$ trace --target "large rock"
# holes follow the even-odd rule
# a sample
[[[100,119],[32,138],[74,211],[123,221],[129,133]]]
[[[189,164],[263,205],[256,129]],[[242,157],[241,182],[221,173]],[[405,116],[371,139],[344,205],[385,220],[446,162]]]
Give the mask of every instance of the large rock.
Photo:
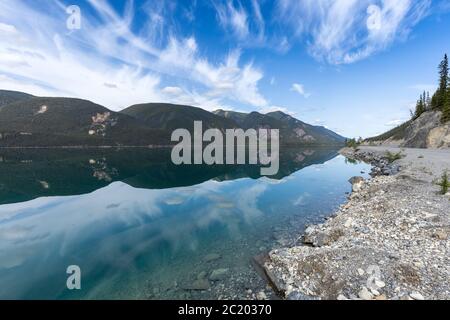
[[[355,192],[359,192],[361,189],[364,183],[365,179],[363,177],[357,176],[359,177],[352,177],[349,181],[352,185],[352,191]]]
[[[212,281],[218,281],[223,280],[226,278],[229,271],[229,269],[225,268],[220,268],[222,269],[217,269],[212,272],[209,278]]]
[[[306,231],[303,239],[303,243],[315,247],[319,247],[328,246],[337,240],[344,235],[344,231],[339,228],[334,228],[325,232],[317,230],[314,230],[310,232]]]
[[[403,147],[422,148],[446,148],[450,147],[450,124],[442,125],[441,120],[442,113],[438,111],[429,111],[424,113],[407,127],[405,131],[405,140],[402,145]]]
[[[430,148],[449,148],[450,146],[450,126],[448,123],[447,125],[443,125],[432,129],[429,133],[427,139],[427,147]]]

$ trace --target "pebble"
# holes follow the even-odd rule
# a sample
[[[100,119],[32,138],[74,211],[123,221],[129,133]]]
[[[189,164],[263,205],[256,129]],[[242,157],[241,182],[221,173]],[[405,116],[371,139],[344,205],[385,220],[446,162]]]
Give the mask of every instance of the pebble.
[[[348,218],[344,224],[344,225],[346,228],[350,228],[352,226],[353,220],[350,218]]]
[[[373,296],[371,292],[365,287],[364,287],[359,291],[358,296],[363,300],[372,300]]]
[[[447,240],[448,236],[446,232],[441,230],[439,230],[435,232],[434,237],[439,240]]]
[[[380,292],[378,290],[372,289],[369,291],[375,296],[379,296],[380,294]]]
[[[258,292],[256,296],[257,300],[267,300],[267,296],[266,296],[265,292],[261,291],[262,292]]]
[[[414,292],[410,294],[410,297],[415,300],[423,300],[425,299],[422,294],[421,294],[418,292]]]

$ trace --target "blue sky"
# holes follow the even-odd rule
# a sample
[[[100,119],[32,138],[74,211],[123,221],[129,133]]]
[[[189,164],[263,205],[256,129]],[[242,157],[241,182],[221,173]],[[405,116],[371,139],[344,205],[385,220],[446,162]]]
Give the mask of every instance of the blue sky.
[[[323,125],[348,137],[374,135],[385,131],[407,119],[421,91],[435,89],[437,81],[437,65],[445,52],[450,53],[450,0],[239,0],[181,1],[23,0],[1,0],[0,5],[0,88],[24,91],[38,95],[65,96],[85,98],[117,111],[135,103],[160,101],[195,105],[208,110],[223,109],[264,112],[282,110],[312,124]],[[65,12],[70,4],[80,7],[81,28],[74,28],[77,17]]]

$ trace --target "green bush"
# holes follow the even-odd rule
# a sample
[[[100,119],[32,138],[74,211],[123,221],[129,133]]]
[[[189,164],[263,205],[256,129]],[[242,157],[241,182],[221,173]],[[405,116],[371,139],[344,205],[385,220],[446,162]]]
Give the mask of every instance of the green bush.
[[[393,153],[389,151],[387,151],[385,155],[386,159],[391,163],[402,158],[403,158],[403,153],[402,155],[401,151],[397,153]]]
[[[346,146],[350,148],[356,149],[360,144],[356,139],[347,139],[346,142]]]
[[[441,180],[438,184],[441,188],[441,194],[445,195],[448,191],[450,186],[450,183],[448,179],[448,175],[447,172],[444,172],[442,175]]]

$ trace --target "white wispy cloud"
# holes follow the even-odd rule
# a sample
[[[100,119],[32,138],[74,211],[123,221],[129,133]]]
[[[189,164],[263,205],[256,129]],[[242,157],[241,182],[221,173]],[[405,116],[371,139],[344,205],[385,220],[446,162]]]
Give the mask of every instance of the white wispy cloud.
[[[177,96],[183,93],[183,90],[179,87],[166,87],[162,89],[162,92],[169,95],[173,95]]]
[[[215,9],[218,22],[226,32],[231,34],[242,46],[249,47],[274,47],[275,45],[272,40],[268,40],[266,36],[266,20],[262,12],[261,6],[261,2],[257,0],[237,1],[228,0],[226,1],[214,1],[212,2]],[[247,7],[243,5],[247,3]]]
[[[278,112],[276,111],[282,112],[289,115],[294,116],[296,115],[296,113],[291,111],[284,107],[278,106],[269,106],[260,110],[260,112],[264,114],[274,112]]]
[[[263,42],[265,39],[265,20],[262,13],[260,5],[258,1],[259,0],[252,0],[252,5],[254,16],[254,20],[256,25],[257,31],[257,38],[259,42]]]
[[[319,118],[315,119],[312,122],[313,125],[320,126],[325,126],[325,121]]]
[[[352,63],[365,58],[389,46],[394,40],[407,37],[412,27],[425,17],[428,13],[431,5],[431,0],[339,0],[332,1],[326,0],[307,0],[303,1],[291,0],[278,0],[277,14],[281,23],[287,23],[290,27],[294,37],[306,40],[309,52],[316,58],[333,64]]]
[[[232,31],[238,38],[242,40],[246,38],[249,34],[248,14],[239,1],[236,6],[235,6],[231,0],[229,0],[224,3],[215,1],[213,3],[216,9],[218,19],[220,23],[224,28]]]
[[[0,87],[9,89],[26,91],[39,95],[61,95],[86,98],[117,110],[134,103],[158,101],[191,103],[201,107],[214,108],[224,106],[230,101],[262,108],[268,103],[258,89],[258,83],[263,77],[263,72],[251,63],[241,64],[240,51],[235,51],[225,56],[222,62],[212,62],[203,56],[194,36],[180,37],[170,26],[170,18],[173,7],[170,1],[163,6],[151,1],[142,7],[149,18],[140,31],[133,31],[131,27],[135,15],[133,1],[127,1],[123,15],[116,12],[107,1],[87,0],[95,11],[95,16],[82,11],[82,29],[70,32],[64,28],[68,17],[62,4],[58,2],[48,2],[35,6],[34,2],[19,0],[2,0],[0,6]],[[171,82],[188,84],[174,91]]]
[[[309,98],[311,94],[305,91],[304,85],[296,83],[293,83],[291,89],[291,91],[293,91],[297,93],[306,98]]]
[[[225,62],[215,67],[210,64],[205,60],[201,60],[197,61],[194,67],[194,76],[201,82],[211,89],[207,94],[212,97],[218,97],[226,94],[235,99],[239,99],[245,103],[255,106],[262,107],[266,106],[268,102],[259,92],[257,86],[258,82],[263,78],[263,73],[250,63],[241,68],[238,63],[240,58],[240,51],[233,51],[228,56]]]
[[[408,120],[407,118],[403,118],[401,119],[395,119],[391,120],[386,123],[385,122],[385,126],[390,127],[396,127],[404,123]]]

